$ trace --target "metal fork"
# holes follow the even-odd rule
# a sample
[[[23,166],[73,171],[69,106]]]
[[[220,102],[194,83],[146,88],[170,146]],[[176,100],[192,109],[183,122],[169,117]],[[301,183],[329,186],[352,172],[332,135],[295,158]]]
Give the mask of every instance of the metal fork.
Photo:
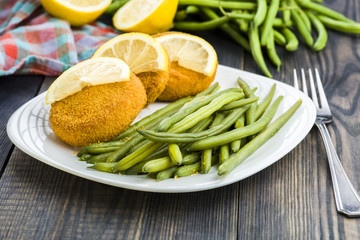
[[[312,99],[316,107],[317,113],[315,124],[318,128],[321,134],[326,149],[332,180],[337,211],[349,217],[360,217],[360,198],[355,189],[351,183],[344,170],[334,147],[331,140],[329,132],[325,124],[332,122],[332,115],[327,101],[318,70],[316,68],[315,71],[316,82],[319,98],[318,100],[316,89],[311,69],[309,69],[309,79]],[[303,69],[301,69],[301,73],[302,79],[301,84],[304,93],[308,95],[308,92],[306,82],[305,73]],[[296,69],[294,69],[294,87],[299,89]]]

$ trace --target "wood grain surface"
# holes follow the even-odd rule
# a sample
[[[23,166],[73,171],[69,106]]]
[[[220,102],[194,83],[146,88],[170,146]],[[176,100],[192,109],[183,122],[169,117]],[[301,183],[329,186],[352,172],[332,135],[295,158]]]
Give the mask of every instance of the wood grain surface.
[[[314,128],[296,148],[273,165],[254,175],[239,182],[216,189],[192,193],[171,194],[142,192],[113,187],[80,178],[53,168],[31,157],[12,145],[6,134],[5,126],[12,112],[32,97],[46,90],[54,78],[33,77],[13,77],[0,78],[0,122],[0,163],[2,167],[0,183],[0,239],[189,239],[193,240],[214,239],[360,239],[360,218],[348,218],[336,212],[331,180],[326,154],[319,132]],[[269,63],[270,70],[273,74],[274,78],[289,84],[293,84],[293,68],[306,69],[315,67],[319,69],[334,117],[334,122],[328,126],[331,136],[344,167],[355,188],[360,193],[360,107],[359,103],[360,87],[360,36],[329,31],[329,41],[326,48],[318,53],[311,52],[302,42],[297,52],[287,52],[280,48],[278,49],[283,65],[278,73]],[[195,33],[207,39],[216,49],[221,64],[261,74],[250,54],[245,52],[231,40],[217,31]],[[326,1],[326,5],[357,21],[360,21],[360,4],[358,0]]]

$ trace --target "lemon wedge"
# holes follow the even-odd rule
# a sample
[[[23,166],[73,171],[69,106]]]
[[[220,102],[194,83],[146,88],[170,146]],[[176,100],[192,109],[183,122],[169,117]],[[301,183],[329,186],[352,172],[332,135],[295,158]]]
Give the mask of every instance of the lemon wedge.
[[[81,26],[85,24],[93,22],[96,19],[104,12],[110,4],[112,0],[41,0],[42,5],[48,13],[56,17],[66,20],[73,26]]]
[[[63,99],[75,93],[80,91],[87,86],[118,82],[123,81],[129,81],[131,72],[128,65],[123,61],[119,59],[113,58],[104,57],[100,58],[89,59],[75,65],[64,72],[52,83],[47,92],[45,100],[45,104],[51,104],[55,102]]]
[[[153,34],[163,32],[168,30],[172,27],[173,21],[177,8],[178,4],[178,0],[131,0],[122,7],[117,11],[113,18],[113,25],[118,29],[125,32],[140,32],[149,34]]]

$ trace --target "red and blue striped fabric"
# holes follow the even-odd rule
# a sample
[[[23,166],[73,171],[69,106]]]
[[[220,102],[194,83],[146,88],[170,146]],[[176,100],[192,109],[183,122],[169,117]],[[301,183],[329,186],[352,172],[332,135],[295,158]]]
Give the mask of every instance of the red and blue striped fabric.
[[[50,76],[57,76],[70,67],[81,61],[89,58],[100,45],[119,34],[115,29],[100,22],[96,22],[77,28],[71,28],[68,22],[49,16],[41,6],[40,0],[10,0],[8,1],[0,1],[0,76],[15,74],[38,74]]]

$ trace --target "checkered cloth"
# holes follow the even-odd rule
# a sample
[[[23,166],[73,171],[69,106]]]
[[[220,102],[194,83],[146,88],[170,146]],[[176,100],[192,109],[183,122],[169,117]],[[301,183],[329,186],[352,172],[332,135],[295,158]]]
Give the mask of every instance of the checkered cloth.
[[[115,29],[100,22],[95,22],[79,28],[71,28],[68,22],[49,16],[41,6],[40,0],[0,0],[0,76],[15,74],[38,74],[50,76],[57,76],[70,67],[78,62],[90,58],[99,45],[120,34]]]

